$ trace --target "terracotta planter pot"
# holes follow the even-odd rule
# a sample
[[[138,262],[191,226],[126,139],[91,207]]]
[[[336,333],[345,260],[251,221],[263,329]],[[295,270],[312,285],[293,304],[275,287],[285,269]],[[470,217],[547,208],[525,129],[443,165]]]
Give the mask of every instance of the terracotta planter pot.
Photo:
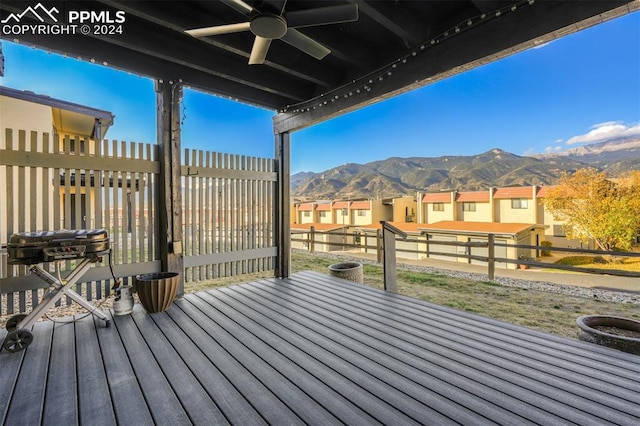
[[[580,329],[577,336],[580,340],[608,347],[633,354],[640,355],[640,338],[634,336],[640,335],[640,321],[611,316],[589,315],[591,316],[582,316],[577,319],[577,323]],[[614,331],[620,332],[620,334],[614,333]]]
[[[145,274],[136,276],[136,290],[140,301],[144,308],[150,313],[162,312],[168,308],[174,300],[176,296],[178,288],[179,274],[172,272],[160,272],[162,273]]]
[[[330,275],[335,277],[344,279],[356,282],[362,284],[363,282],[363,266],[361,263],[351,262],[341,263],[333,264],[329,266]]]

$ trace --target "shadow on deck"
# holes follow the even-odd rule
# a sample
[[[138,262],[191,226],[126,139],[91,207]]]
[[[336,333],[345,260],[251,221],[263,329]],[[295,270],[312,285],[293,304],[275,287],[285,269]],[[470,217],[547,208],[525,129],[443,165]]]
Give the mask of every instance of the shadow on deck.
[[[640,357],[536,331],[331,278],[318,273],[303,272],[287,280],[270,279],[186,296],[164,313],[149,315],[138,305],[131,316],[115,317],[110,329],[88,316],[70,324],[38,323],[34,328],[34,343],[22,353],[0,353],[0,424],[204,424],[223,423],[248,424],[410,424],[485,424],[640,424]]]

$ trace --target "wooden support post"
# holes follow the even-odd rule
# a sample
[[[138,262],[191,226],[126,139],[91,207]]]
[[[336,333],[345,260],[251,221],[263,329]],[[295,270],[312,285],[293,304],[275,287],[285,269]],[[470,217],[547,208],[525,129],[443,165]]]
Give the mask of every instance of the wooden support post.
[[[274,239],[277,249],[277,255],[275,271],[276,278],[286,278],[290,276],[291,245],[290,206],[290,135],[288,131],[283,133],[277,133],[275,137],[275,157],[277,177],[274,205]]]
[[[308,246],[311,253],[314,253],[315,246],[314,248],[315,242],[315,227],[311,225],[310,230],[309,237],[309,241]]]
[[[182,220],[181,183],[181,155],[180,106],[182,98],[182,85],[168,82],[156,81],[157,127],[158,144],[160,153],[160,174],[157,184],[158,188],[156,206],[159,234],[158,241],[162,271],[171,272],[176,272],[180,273],[178,295],[182,295],[184,291],[184,277],[182,237],[183,235]]]
[[[404,232],[384,221],[381,221],[384,247],[383,248],[383,256],[384,290],[392,292],[397,292],[397,280],[396,257],[396,243],[395,239],[396,235],[400,235],[403,239],[407,239],[407,234]]]
[[[488,276],[489,280],[494,280],[495,276],[495,234],[488,234]]]
[[[382,250],[383,250],[382,241],[382,231],[380,230],[376,230],[376,249],[377,261],[378,263],[382,263],[383,259],[383,255]]]

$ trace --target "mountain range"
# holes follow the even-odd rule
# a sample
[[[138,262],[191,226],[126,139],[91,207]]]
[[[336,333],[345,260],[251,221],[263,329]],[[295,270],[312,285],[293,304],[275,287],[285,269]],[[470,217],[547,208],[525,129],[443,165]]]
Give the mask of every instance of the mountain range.
[[[592,167],[606,172],[613,177],[630,170],[640,170],[640,138],[625,138],[583,146],[562,152],[524,156],[519,156],[497,148],[472,156],[413,157],[409,158],[394,157],[364,164],[348,163],[319,173],[301,172],[291,176],[291,195],[299,200],[377,198],[411,195],[418,191],[430,192],[448,189],[456,189],[460,191],[479,191],[494,187],[540,185],[554,184],[563,172],[572,172],[583,167]]]

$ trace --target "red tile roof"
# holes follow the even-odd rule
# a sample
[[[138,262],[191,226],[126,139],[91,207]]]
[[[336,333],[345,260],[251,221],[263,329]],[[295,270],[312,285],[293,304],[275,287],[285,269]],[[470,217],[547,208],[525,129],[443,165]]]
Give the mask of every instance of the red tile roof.
[[[509,223],[487,222],[452,221],[451,221],[443,221],[430,224],[420,224],[420,230],[437,231],[454,231],[476,233],[489,233],[512,234],[516,234],[534,227],[540,228],[540,225],[521,223]]]
[[[332,204],[328,203],[317,204],[316,209],[318,211],[330,211],[331,209],[331,205]]]
[[[310,231],[310,228],[313,226],[315,230],[320,231],[331,231],[345,228],[341,225],[335,224],[313,223],[306,223],[304,224],[291,224],[291,229],[294,230]]]
[[[533,190],[531,186],[525,187],[513,187],[497,188],[494,193],[494,199],[500,199],[523,198],[533,198]]]
[[[475,191],[473,192],[459,192],[456,196],[456,202],[489,202],[490,200],[489,191]]]
[[[425,224],[412,223],[398,222],[387,222],[391,225],[405,232],[412,232],[419,233],[421,232],[420,227],[425,226]],[[379,223],[374,224],[357,226],[358,229],[369,230],[375,230],[382,229],[382,225]]]
[[[355,201],[351,203],[351,209],[368,210],[369,210],[371,209],[371,205],[369,201]]]
[[[335,209],[348,208],[349,206],[349,202],[347,201],[336,201],[338,202],[334,202],[332,208]]]
[[[556,187],[554,186],[544,186],[538,189],[537,195],[539,198],[543,198],[547,196],[548,191],[553,189]]]
[[[423,203],[434,203],[443,202],[450,203],[451,201],[451,196],[450,192],[445,192],[441,193],[426,193],[422,200]]]
[[[314,207],[313,203],[303,203],[305,204],[300,204],[298,207],[298,211],[313,211]]]

